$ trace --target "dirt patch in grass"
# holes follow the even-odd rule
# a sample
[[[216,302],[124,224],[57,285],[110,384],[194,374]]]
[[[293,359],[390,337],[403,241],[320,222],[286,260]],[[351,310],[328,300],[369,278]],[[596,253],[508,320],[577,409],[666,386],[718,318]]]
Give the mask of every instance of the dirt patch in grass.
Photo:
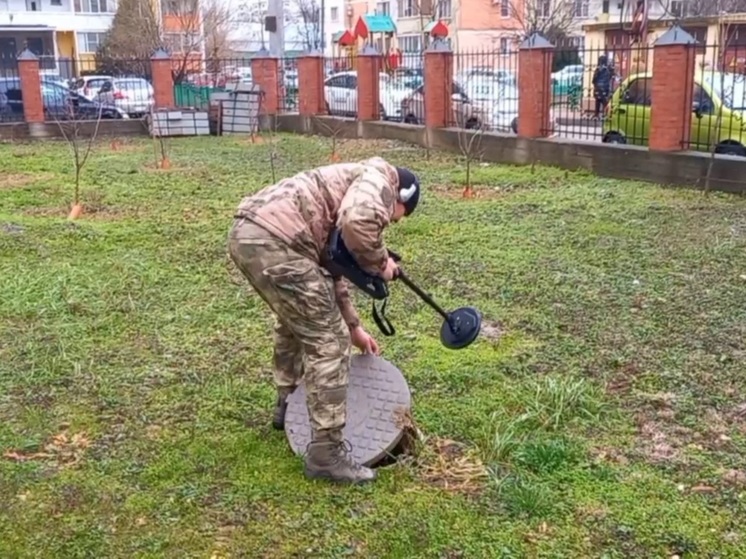
[[[8,450],[3,453],[3,458],[15,462],[42,461],[56,463],[58,467],[74,466],[82,460],[84,453],[90,445],[90,441],[85,433],[69,433],[65,430],[54,436],[40,448],[31,450]]]
[[[484,321],[481,327],[480,335],[484,338],[492,341],[496,341],[500,339],[505,333],[504,329],[498,322],[490,321]]]
[[[457,184],[450,185],[438,184],[428,188],[438,196],[450,199],[461,199],[465,200],[474,199],[485,199],[485,200],[502,198],[512,193],[512,190],[504,189],[499,187],[484,185],[472,185],[471,192],[467,192],[465,186]]]
[[[109,206],[97,205],[87,205],[83,203],[83,212],[78,220],[94,219],[97,220],[111,220],[124,219],[135,214],[135,210],[129,209],[117,208]],[[70,213],[70,207],[32,207],[24,210],[23,213],[29,217],[52,218],[67,218]]]
[[[53,173],[12,173],[4,176],[0,181],[0,189],[7,189],[22,188],[30,184],[46,180],[50,180],[54,178]]]

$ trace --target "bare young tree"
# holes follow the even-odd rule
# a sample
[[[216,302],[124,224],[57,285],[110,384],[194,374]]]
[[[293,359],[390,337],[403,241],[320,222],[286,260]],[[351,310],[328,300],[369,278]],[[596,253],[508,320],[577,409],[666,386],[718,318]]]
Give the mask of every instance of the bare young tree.
[[[340,137],[344,129],[346,122],[341,119],[333,118],[326,119],[322,118],[314,117],[314,121],[325,133],[331,140],[331,148],[330,161],[335,163],[340,161],[340,157],[337,149],[340,142]]]
[[[81,114],[72,99],[68,97],[65,101],[64,109],[54,112],[54,118],[64,139],[67,143],[73,160],[74,174],[74,201],[69,215],[69,219],[77,219],[83,211],[80,198],[80,184],[82,171],[88,161],[98,134],[103,112],[103,104],[99,104],[94,114]],[[93,129],[89,134],[85,132],[89,129],[93,122]]]
[[[719,80],[720,78],[719,90],[721,97],[725,92],[725,78],[727,63],[728,46],[734,35],[730,25],[724,21],[724,17],[728,12],[718,9],[718,16],[719,42],[717,52],[717,64],[713,71],[719,70]],[[718,142],[714,141],[710,147],[710,156],[706,173],[704,188],[705,193],[709,193],[711,186],[711,179],[715,161],[715,156],[718,151]],[[721,131],[724,106],[721,99],[717,113],[715,125],[715,137],[717,138]],[[716,0],[719,2],[730,4],[730,0]],[[703,71],[709,71],[703,68]]]
[[[462,195],[466,198],[473,198],[475,194],[472,187],[471,172],[472,166],[475,162],[480,161],[483,155],[483,150],[481,145],[481,141],[484,129],[481,127],[477,129],[460,130],[458,134],[459,147],[465,162],[466,167],[465,186]]]
[[[157,169],[170,169],[169,147],[167,139],[167,131],[162,130],[163,122],[157,118],[157,112],[155,107],[151,105],[149,116],[149,132],[153,140],[154,158],[154,167]],[[143,125],[148,126],[145,120],[143,120]]]

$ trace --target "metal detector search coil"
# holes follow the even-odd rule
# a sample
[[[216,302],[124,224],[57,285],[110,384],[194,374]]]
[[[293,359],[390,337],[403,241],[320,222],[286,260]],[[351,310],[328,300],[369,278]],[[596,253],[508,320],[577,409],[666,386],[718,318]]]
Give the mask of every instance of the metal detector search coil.
[[[374,299],[384,301],[380,314],[373,302],[373,317],[378,327],[384,335],[391,336],[396,332],[390,322],[385,318],[384,313],[389,292],[386,282],[382,278],[366,273],[356,262],[345,246],[340,232],[336,228],[330,236],[325,255],[324,265],[334,277],[344,277]],[[444,320],[440,334],[442,344],[449,349],[462,349],[472,344],[480,334],[482,318],[478,310],[472,307],[462,307],[448,313],[444,310],[426,293],[421,289],[399,268],[399,272],[395,279],[400,280],[441,316]],[[402,257],[390,250],[389,256],[399,263]]]

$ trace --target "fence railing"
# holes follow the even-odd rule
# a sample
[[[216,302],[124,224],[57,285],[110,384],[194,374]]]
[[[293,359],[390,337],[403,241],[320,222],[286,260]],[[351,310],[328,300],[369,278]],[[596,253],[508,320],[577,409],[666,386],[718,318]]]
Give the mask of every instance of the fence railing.
[[[688,49],[685,63],[680,57],[673,73],[655,46],[639,46],[559,44],[550,52],[529,60],[520,50],[488,49],[449,53],[450,64],[429,68],[427,53],[380,56],[376,66],[370,66],[370,57],[351,55],[321,59],[323,78],[316,93],[322,100],[319,109],[332,115],[358,118],[362,106],[366,117],[407,123],[455,127],[512,134],[566,137],[572,139],[648,146],[652,138],[673,133],[663,129],[687,121],[677,140],[680,149],[710,150],[746,156],[746,47],[727,45],[695,45]],[[207,110],[213,93],[231,91],[240,85],[257,86],[264,92],[268,112],[299,112],[301,96],[310,95],[311,82],[302,80],[297,57],[263,62],[255,57],[163,61],[114,58],[103,60],[40,57],[37,61],[42,92],[43,114],[48,118],[64,103],[71,91],[92,106],[103,103],[115,113],[138,119],[157,106],[192,107]],[[19,68],[24,62],[5,58],[0,59],[0,122],[19,121],[31,114],[23,104],[23,82]],[[654,64],[663,64],[671,90],[661,89],[661,78],[654,79]],[[652,115],[672,110],[673,104],[682,108],[674,120],[659,119],[654,127]],[[377,87],[372,87],[372,69],[378,68]],[[547,103],[535,94],[547,88]],[[436,117],[439,110],[444,111],[440,122]],[[373,99],[378,110],[369,110]],[[530,124],[541,118],[538,128]],[[653,81],[659,89],[653,95]],[[532,103],[520,101],[528,96]]]

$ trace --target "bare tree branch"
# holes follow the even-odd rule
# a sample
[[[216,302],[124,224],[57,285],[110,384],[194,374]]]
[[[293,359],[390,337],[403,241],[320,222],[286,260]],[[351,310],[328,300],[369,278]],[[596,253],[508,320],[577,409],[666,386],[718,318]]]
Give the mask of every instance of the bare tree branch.
[[[322,41],[321,32],[321,12],[319,4],[316,0],[290,0],[289,13],[290,18],[298,27],[303,45],[306,50],[320,50]]]
[[[510,16],[519,24],[517,40],[522,40],[536,33],[543,35],[552,43],[566,36],[576,21],[575,14],[576,3],[572,0],[508,0]]]

